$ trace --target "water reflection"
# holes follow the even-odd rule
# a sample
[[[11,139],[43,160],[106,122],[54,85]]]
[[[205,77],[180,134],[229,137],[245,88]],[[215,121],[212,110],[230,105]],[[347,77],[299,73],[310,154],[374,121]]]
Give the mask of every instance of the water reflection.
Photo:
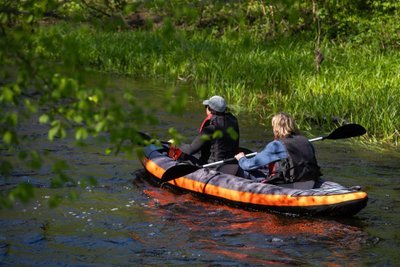
[[[355,256],[367,241],[368,235],[359,227],[346,224],[334,220],[298,217],[287,216],[262,212],[254,212],[201,201],[189,194],[183,195],[176,195],[162,189],[154,188],[148,188],[143,191],[149,198],[149,209],[145,212],[168,224],[168,228],[175,228],[183,236],[163,236],[171,232],[160,232],[158,238],[175,241],[172,249],[178,242],[184,246],[188,243],[195,244],[197,249],[201,249],[201,252],[226,261],[232,260],[252,265],[284,265],[327,264],[332,260],[338,263],[347,264],[356,263],[361,259]],[[310,260],[310,254],[314,255]]]

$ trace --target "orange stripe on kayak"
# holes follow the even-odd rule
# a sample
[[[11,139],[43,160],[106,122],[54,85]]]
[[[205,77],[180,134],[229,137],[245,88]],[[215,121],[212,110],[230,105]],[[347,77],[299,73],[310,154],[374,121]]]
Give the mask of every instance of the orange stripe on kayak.
[[[162,168],[154,162],[148,159],[144,159],[143,163],[144,167],[148,170],[155,176],[159,178],[164,174],[165,170],[165,169]]]
[[[200,182],[185,178],[178,178],[173,184],[189,190],[210,195],[219,197],[238,202],[255,204],[259,205],[276,206],[308,206],[329,205],[341,203],[354,200],[363,199],[368,195],[364,192],[356,192],[336,195],[318,196],[296,196],[272,194],[260,194],[238,191],[217,186]]]
[[[293,196],[282,194],[283,195],[275,194],[261,194],[239,191],[208,184],[183,177],[181,177],[168,182],[174,185],[188,190],[218,197],[238,202],[269,206],[307,206],[330,205],[367,198],[367,192],[356,192],[336,195],[314,196]],[[165,170],[152,161],[147,159],[144,163],[145,168],[151,172],[155,176],[159,178],[164,174]]]

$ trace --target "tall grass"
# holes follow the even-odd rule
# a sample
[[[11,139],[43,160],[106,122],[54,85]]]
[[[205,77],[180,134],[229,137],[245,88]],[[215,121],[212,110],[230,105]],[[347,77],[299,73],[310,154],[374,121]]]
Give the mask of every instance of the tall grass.
[[[269,117],[274,113],[283,110],[293,114],[300,125],[317,125],[329,127],[334,123],[351,122],[362,124],[368,131],[368,140],[398,145],[400,134],[400,74],[399,70],[400,56],[399,51],[383,52],[367,44],[355,47],[343,44],[325,43],[322,50],[325,56],[320,73],[315,72],[312,40],[288,38],[268,42],[245,34],[241,36],[227,34],[220,37],[200,32],[191,34],[168,27],[150,32],[97,32],[85,27],[74,28],[58,26],[47,30],[47,34],[61,31],[62,41],[72,39],[82,47],[82,57],[87,64],[97,69],[131,75],[172,80],[178,79],[190,82],[199,93],[222,94],[242,110],[253,112],[263,117]],[[64,56],[55,54],[55,58]]]

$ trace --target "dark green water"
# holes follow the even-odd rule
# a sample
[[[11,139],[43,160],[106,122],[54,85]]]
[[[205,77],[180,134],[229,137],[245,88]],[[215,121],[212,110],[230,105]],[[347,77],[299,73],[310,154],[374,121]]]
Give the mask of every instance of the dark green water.
[[[17,204],[13,210],[0,210],[0,266],[9,266],[188,266],[260,266],[264,265],[291,266],[397,266],[400,262],[399,250],[400,244],[400,152],[395,150],[377,150],[353,140],[325,141],[314,143],[325,178],[350,186],[360,184],[370,197],[368,206],[354,217],[345,219],[293,217],[262,212],[253,212],[199,200],[188,194],[180,195],[152,186],[144,179],[145,173],[137,160],[124,155],[106,156],[103,152],[107,145],[94,143],[87,147],[75,148],[69,139],[50,143],[46,141],[45,129],[37,124],[26,125],[23,130],[38,137],[35,147],[49,150],[49,156],[53,159],[66,159],[70,165],[69,175],[76,178],[92,176],[98,180],[98,185],[93,187],[52,189],[47,186],[52,172],[47,166],[35,173],[19,169],[10,181],[1,180],[0,189],[3,190],[17,181],[29,181],[37,185],[35,200],[28,204]],[[204,116],[204,110],[199,99],[192,98],[186,113],[182,116],[171,116],[159,109],[157,114],[161,124],[145,131],[167,139],[166,130],[173,126],[189,137],[194,135]],[[242,113],[239,117],[241,124],[242,146],[257,150],[262,148],[271,137],[270,129],[265,130],[256,119]],[[116,79],[114,86],[131,88],[142,98],[157,102],[166,91],[161,85]],[[71,191],[79,192],[78,201],[64,201],[57,209],[47,208],[47,199],[55,193],[66,194]],[[316,137],[322,133],[313,133]]]

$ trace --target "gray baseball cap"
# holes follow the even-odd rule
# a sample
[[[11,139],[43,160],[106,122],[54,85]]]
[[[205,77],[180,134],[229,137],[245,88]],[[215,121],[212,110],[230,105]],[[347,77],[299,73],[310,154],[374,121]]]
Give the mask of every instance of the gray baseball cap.
[[[215,95],[217,96],[212,96],[212,97],[208,99],[203,101],[203,105],[207,105],[208,106],[212,109],[218,112],[224,112],[226,109],[227,105],[225,100],[223,97],[219,96]]]

